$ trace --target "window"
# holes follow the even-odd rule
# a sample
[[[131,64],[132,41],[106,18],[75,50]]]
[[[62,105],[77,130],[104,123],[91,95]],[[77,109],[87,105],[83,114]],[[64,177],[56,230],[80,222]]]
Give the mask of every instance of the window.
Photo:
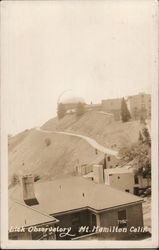
[[[92,214],[92,226],[96,226],[96,215],[94,214]]]
[[[134,176],[134,180],[135,184],[139,184],[139,181],[138,176]]]
[[[109,155],[107,159],[108,159],[109,162],[111,159]]]
[[[118,213],[118,226],[119,228],[123,228],[127,226],[126,211],[126,209],[122,210],[119,210]]]
[[[124,189],[126,190],[124,191],[129,193],[129,189]]]
[[[72,214],[72,225],[79,225],[80,221],[80,214],[78,213],[74,213],[76,214]]]
[[[119,176],[116,178],[120,179],[120,176]]]

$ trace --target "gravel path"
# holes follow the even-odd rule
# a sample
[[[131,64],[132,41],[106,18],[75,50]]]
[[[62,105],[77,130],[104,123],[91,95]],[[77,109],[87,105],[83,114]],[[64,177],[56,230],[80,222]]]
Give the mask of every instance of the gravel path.
[[[49,133],[62,134],[70,136],[78,137],[83,139],[89,143],[93,148],[98,150],[103,153],[106,154],[117,156],[118,154],[118,152],[114,150],[106,148],[103,146],[99,144],[93,139],[89,137],[83,135],[71,133],[72,132],[66,132],[62,131],[60,132],[56,131],[52,131],[46,130],[40,128],[36,128],[36,130],[44,133]]]

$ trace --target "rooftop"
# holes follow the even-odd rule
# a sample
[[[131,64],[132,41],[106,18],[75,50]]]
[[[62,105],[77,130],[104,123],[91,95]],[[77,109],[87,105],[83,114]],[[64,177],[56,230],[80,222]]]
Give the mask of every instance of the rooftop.
[[[129,173],[133,173],[133,170],[128,168],[123,168],[125,167],[121,168],[117,168],[119,167],[115,168],[112,168],[103,170],[106,172],[104,173],[113,174],[120,174]]]
[[[76,96],[73,96],[69,98],[62,98],[60,101],[61,103],[66,104],[79,103],[80,102],[81,103],[85,103],[84,99],[80,97]]]
[[[71,177],[66,177],[59,179],[57,179],[51,182],[35,182],[35,194],[39,204],[34,206],[34,208],[40,211],[44,211],[48,214],[55,214],[81,208],[91,208],[99,213],[101,209],[102,210],[109,209],[113,207],[119,207],[117,206],[127,205],[131,203],[141,202],[142,199],[129,193],[123,192],[103,184],[96,184],[91,181],[87,180],[84,178],[77,176]],[[22,187],[17,185],[16,191],[11,193],[12,198],[17,199],[21,202],[23,202],[22,197]]]
[[[38,211],[36,208],[30,207],[26,205],[25,204],[15,200],[9,199],[9,228],[10,230],[11,226],[16,227],[20,227],[24,226],[25,227],[37,225],[41,224],[55,223],[58,221],[53,217],[43,212]]]

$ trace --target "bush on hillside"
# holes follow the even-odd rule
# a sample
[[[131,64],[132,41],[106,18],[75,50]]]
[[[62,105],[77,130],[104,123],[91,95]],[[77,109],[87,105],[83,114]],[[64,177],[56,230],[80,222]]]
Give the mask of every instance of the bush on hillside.
[[[151,140],[149,132],[147,128],[143,128],[142,132],[144,137],[144,141],[147,145],[151,146]]]
[[[139,142],[143,142],[144,140],[144,139],[142,135],[141,131],[139,131],[139,136],[138,140]]]
[[[51,143],[51,139],[50,138],[46,138],[45,141],[46,146],[49,146]]]

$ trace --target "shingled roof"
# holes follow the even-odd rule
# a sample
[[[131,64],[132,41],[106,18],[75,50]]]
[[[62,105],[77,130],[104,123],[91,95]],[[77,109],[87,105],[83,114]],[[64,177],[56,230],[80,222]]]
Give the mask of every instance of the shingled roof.
[[[12,226],[13,228],[18,227],[18,228],[23,226],[26,227],[38,225],[43,224],[47,224],[51,223],[53,224],[57,222],[58,222],[58,220],[50,215],[43,212],[41,212],[35,208],[31,207],[28,206],[23,203],[19,203],[21,202],[15,200],[9,199],[9,226],[8,224],[10,230]]]
[[[35,183],[35,194],[39,204],[34,206],[33,207],[48,214],[52,214],[52,215],[72,210],[85,208],[89,208],[95,210],[96,212],[100,212],[103,210],[109,209],[125,205],[134,204],[132,203],[142,202],[142,199],[136,196],[126,192],[120,191],[114,188],[108,186],[104,184],[96,184],[93,182],[81,177],[74,176],[72,177],[67,177],[58,179],[53,181],[41,183]],[[18,187],[16,191],[11,196],[15,198],[22,202],[22,194],[21,187]]]

